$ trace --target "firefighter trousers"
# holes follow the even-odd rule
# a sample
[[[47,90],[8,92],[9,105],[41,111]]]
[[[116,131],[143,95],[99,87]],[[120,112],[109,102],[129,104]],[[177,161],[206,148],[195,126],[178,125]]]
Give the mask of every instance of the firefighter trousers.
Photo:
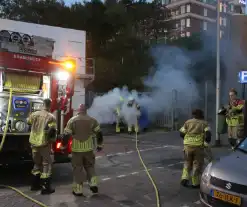
[[[192,170],[191,180],[192,178],[192,185],[195,186],[199,185],[200,181],[200,176],[202,172],[202,169],[204,161],[204,149],[203,147],[189,146],[184,146],[184,157],[185,161],[181,179],[184,180],[189,180],[190,174]]]
[[[97,178],[95,174],[95,155],[93,151],[88,151],[90,152],[72,152],[72,157],[73,177],[73,191],[76,193],[82,193],[82,191],[83,183],[87,180],[88,180],[90,187],[97,186],[98,182],[97,183]]]
[[[51,149],[50,145],[45,145],[47,146],[36,147],[32,146],[32,154],[34,165],[34,166],[32,170],[32,174],[36,176],[36,175],[40,175],[41,177],[41,179],[46,179],[50,177],[51,176],[52,168],[52,164],[53,164],[51,156]]]
[[[116,115],[116,133],[119,133],[121,131],[120,126],[120,122],[121,120],[120,115]]]

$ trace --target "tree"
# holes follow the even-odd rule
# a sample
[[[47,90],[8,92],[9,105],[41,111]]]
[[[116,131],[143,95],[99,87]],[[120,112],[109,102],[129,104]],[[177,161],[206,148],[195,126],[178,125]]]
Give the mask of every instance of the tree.
[[[143,87],[141,79],[146,74],[154,62],[148,53],[149,47],[146,40],[153,39],[157,40],[166,34],[168,27],[168,23],[164,20],[169,13],[158,1],[150,3],[142,0],[137,1],[129,0],[123,0],[119,1],[113,0],[108,0],[104,2],[97,0],[92,0],[88,2],[80,3],[75,3],[68,7],[63,1],[49,0],[0,0],[2,4],[2,11],[1,16],[9,19],[18,20],[29,22],[69,28],[80,30],[85,30],[87,33],[87,38],[91,44],[91,55],[96,61],[96,79],[93,85],[103,91],[115,86],[128,84],[132,87],[141,89]]]

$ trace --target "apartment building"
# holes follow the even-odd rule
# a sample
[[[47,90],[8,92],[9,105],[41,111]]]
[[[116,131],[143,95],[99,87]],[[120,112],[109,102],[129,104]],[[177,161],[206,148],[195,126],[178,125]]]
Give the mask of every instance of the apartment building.
[[[171,17],[169,21],[172,21],[173,28],[170,34],[171,37],[189,37],[193,33],[198,33],[202,31],[209,32],[214,32],[216,28],[217,6],[217,1],[213,0],[163,0],[163,4],[171,11]],[[220,7],[220,26],[221,24],[220,36],[222,37],[227,34],[229,24],[228,17],[230,14],[229,12],[230,8],[229,4],[227,0],[221,2]]]

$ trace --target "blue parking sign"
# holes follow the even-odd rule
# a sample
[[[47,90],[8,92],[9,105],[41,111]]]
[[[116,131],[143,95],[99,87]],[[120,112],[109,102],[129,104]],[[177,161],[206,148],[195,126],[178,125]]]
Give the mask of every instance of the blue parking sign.
[[[239,82],[242,83],[247,83],[247,71],[240,71],[239,74]]]

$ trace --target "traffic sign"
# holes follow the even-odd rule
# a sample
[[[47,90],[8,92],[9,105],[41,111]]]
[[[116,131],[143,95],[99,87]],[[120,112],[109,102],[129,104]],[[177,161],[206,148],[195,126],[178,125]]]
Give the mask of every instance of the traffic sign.
[[[239,74],[239,82],[241,83],[245,83],[243,84],[247,83],[247,71],[240,71]]]

